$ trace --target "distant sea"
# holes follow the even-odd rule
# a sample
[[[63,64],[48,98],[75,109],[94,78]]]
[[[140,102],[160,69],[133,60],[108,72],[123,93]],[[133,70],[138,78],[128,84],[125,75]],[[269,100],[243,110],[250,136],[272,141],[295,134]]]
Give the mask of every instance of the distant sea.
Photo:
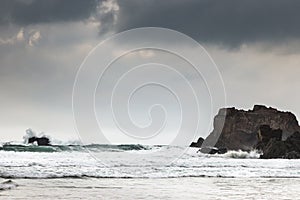
[[[256,152],[231,151],[222,155],[209,155],[200,153],[194,148],[173,146],[118,145],[58,145],[46,147],[18,144],[1,144],[0,149],[0,182],[12,180],[8,187],[4,184],[0,184],[0,199],[299,199],[300,189],[300,160],[273,159],[269,160],[258,159],[260,154]]]

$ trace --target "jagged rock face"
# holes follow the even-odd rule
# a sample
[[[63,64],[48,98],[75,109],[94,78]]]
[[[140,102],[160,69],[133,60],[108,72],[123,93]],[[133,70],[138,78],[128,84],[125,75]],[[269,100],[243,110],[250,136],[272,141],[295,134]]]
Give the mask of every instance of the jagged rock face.
[[[276,141],[282,141],[282,130],[280,129],[273,129],[268,125],[263,125],[261,126],[260,126],[258,131],[257,134],[258,143],[257,144],[255,147],[255,149],[261,150],[263,151],[264,149],[268,144],[271,140]]]
[[[271,139],[274,138],[279,141],[283,140],[282,139],[282,130],[280,129],[273,129],[268,125],[263,125],[261,126],[260,126],[257,134],[257,138],[259,142],[266,143]]]
[[[214,119],[214,128],[213,132],[209,135],[203,143],[202,146],[214,146],[218,148],[226,148],[229,150],[250,150],[254,148],[258,142],[257,134],[261,125],[268,125],[272,129],[282,129],[282,139],[284,140],[295,132],[300,130],[297,119],[292,113],[279,111],[273,108],[268,108],[264,106],[259,105],[255,105],[253,109],[246,111],[242,110],[238,110],[234,108],[226,108],[220,109],[218,115]]]
[[[282,141],[278,140],[275,138],[270,139],[267,144],[263,145],[262,147],[263,155],[260,157],[263,158],[267,159],[276,158],[296,159],[300,159],[300,134],[299,132],[295,132],[295,133],[287,138],[286,141]]]

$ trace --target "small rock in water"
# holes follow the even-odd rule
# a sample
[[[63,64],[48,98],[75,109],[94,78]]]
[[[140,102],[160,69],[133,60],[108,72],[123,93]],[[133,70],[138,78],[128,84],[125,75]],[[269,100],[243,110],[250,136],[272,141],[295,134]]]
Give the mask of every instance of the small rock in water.
[[[8,181],[5,181],[1,183],[0,184],[0,191],[3,190],[7,190],[15,188],[18,186],[16,183],[11,180],[6,180]]]

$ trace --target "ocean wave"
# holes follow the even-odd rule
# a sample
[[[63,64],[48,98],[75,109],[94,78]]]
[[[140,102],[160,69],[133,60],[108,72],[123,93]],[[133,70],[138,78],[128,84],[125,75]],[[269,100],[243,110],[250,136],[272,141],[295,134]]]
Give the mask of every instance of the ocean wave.
[[[107,152],[129,151],[150,150],[151,148],[147,146],[145,146],[138,144],[127,144],[117,145],[101,144],[79,145],[62,145],[40,146],[34,145],[14,144],[7,143],[0,146],[0,151],[4,151],[25,152],[46,152],[50,153],[53,152],[76,151],[85,152],[89,151],[94,152]]]
[[[238,150],[240,151],[229,151],[222,156],[225,157],[230,158],[247,159],[256,159],[260,157],[261,153],[256,150],[250,151],[251,152],[244,151]]]
[[[285,175],[267,176],[263,175],[249,176],[242,176],[228,175],[230,174],[224,175],[219,174],[211,175],[204,174],[186,175],[182,174],[176,175],[170,175],[150,176],[144,175],[146,176],[136,175],[94,175],[78,174],[70,175],[54,174],[50,175],[51,174],[42,176],[18,175],[1,175],[0,178],[9,179],[62,179],[67,178],[80,179],[91,178],[116,179],[159,179],[180,178],[288,178],[299,179],[300,177],[300,176],[292,175]],[[2,187],[5,188],[10,189],[16,187],[16,185],[3,185]],[[0,185],[0,189],[1,191],[1,183]]]
[[[211,178],[215,177],[220,178],[234,178],[234,176],[228,176],[214,175],[216,176],[210,175],[175,175],[155,176],[137,176],[131,175],[133,176],[127,175],[86,175],[82,174],[66,175],[60,175],[56,174],[54,175],[37,176],[23,175],[4,175],[0,176],[1,178],[10,179],[51,179],[70,178],[78,179],[91,178],[106,178],[125,179],[149,179],[149,178],[153,179],[174,178],[179,178],[196,177],[200,177],[205,178],[203,177]]]
[[[0,151],[0,178],[13,179],[23,178],[34,179],[74,178],[173,178],[194,177],[239,178],[248,177],[264,178],[262,177],[284,178],[288,177],[293,178],[300,178],[299,170],[300,164],[300,160],[296,160],[272,159],[268,160],[262,159],[234,159],[237,158],[255,158],[259,156],[255,153],[251,152],[247,153],[239,151],[220,155],[204,155],[195,153],[198,157],[190,152],[182,156],[172,163],[163,162],[173,157],[172,151],[178,149],[169,147],[171,151],[168,154],[163,151],[156,152],[155,157],[136,153],[136,151],[152,151],[152,147],[145,147],[150,150],[130,150],[131,152],[127,153],[128,149],[142,149],[146,146],[134,146],[134,148],[129,148],[130,146],[119,145],[114,145],[113,148],[123,149],[119,152],[106,150],[111,148],[106,145],[92,145],[95,149],[103,148],[108,152],[98,152],[99,160],[88,153],[79,151],[69,152],[65,151],[57,153],[14,152],[8,151]]]
[[[30,128],[25,131],[26,132],[24,136],[23,137],[23,142],[20,143],[16,142],[14,143],[19,144],[28,144],[28,142],[29,138],[34,137],[45,137],[49,139],[51,144],[54,145],[66,146],[69,145],[82,145],[82,142],[79,140],[61,140],[53,137],[49,135],[44,133],[45,132],[41,132],[38,134]]]

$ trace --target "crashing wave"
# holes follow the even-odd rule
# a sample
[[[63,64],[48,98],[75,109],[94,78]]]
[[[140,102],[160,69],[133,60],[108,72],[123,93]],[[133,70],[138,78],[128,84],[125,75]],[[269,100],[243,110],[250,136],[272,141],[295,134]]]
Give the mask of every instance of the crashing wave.
[[[250,151],[250,152],[238,150],[239,151],[229,151],[223,155],[224,157],[231,158],[248,159],[256,159],[260,157],[261,153],[256,150]]]
[[[27,133],[23,136],[23,142],[24,144],[28,144],[29,140],[29,138],[36,137],[37,137],[37,135],[33,130],[29,128],[29,130],[28,128],[25,132]]]
[[[48,153],[55,152],[62,152],[67,151],[72,152],[70,151],[84,152],[88,151],[95,152],[112,152],[133,151],[148,150],[151,148],[149,147],[138,144],[127,144],[117,145],[101,144],[79,145],[58,145],[44,146],[17,144],[13,144],[7,143],[2,146],[0,146],[0,150],[6,151],[23,152],[50,152]]]
[[[84,152],[88,151],[95,152],[112,152],[133,151],[148,150],[152,148],[145,146],[138,144],[122,144],[118,145],[108,144],[93,144],[83,145],[81,142],[73,140],[64,141],[58,140],[46,135],[42,131],[39,135],[31,129],[26,129],[26,133],[23,137],[23,142],[7,142],[0,145],[0,150],[4,151],[25,152],[56,152],[73,151]],[[41,139],[46,139],[46,142],[40,143]]]
[[[43,138],[41,137],[48,138],[49,140],[51,145],[82,145],[82,142],[78,140],[68,140],[64,141],[54,138],[49,135],[48,135],[43,132],[42,132],[38,134],[30,128],[26,130],[26,134],[23,137],[23,143],[21,144],[27,144],[29,143],[29,139],[32,138],[36,137],[37,138]]]

